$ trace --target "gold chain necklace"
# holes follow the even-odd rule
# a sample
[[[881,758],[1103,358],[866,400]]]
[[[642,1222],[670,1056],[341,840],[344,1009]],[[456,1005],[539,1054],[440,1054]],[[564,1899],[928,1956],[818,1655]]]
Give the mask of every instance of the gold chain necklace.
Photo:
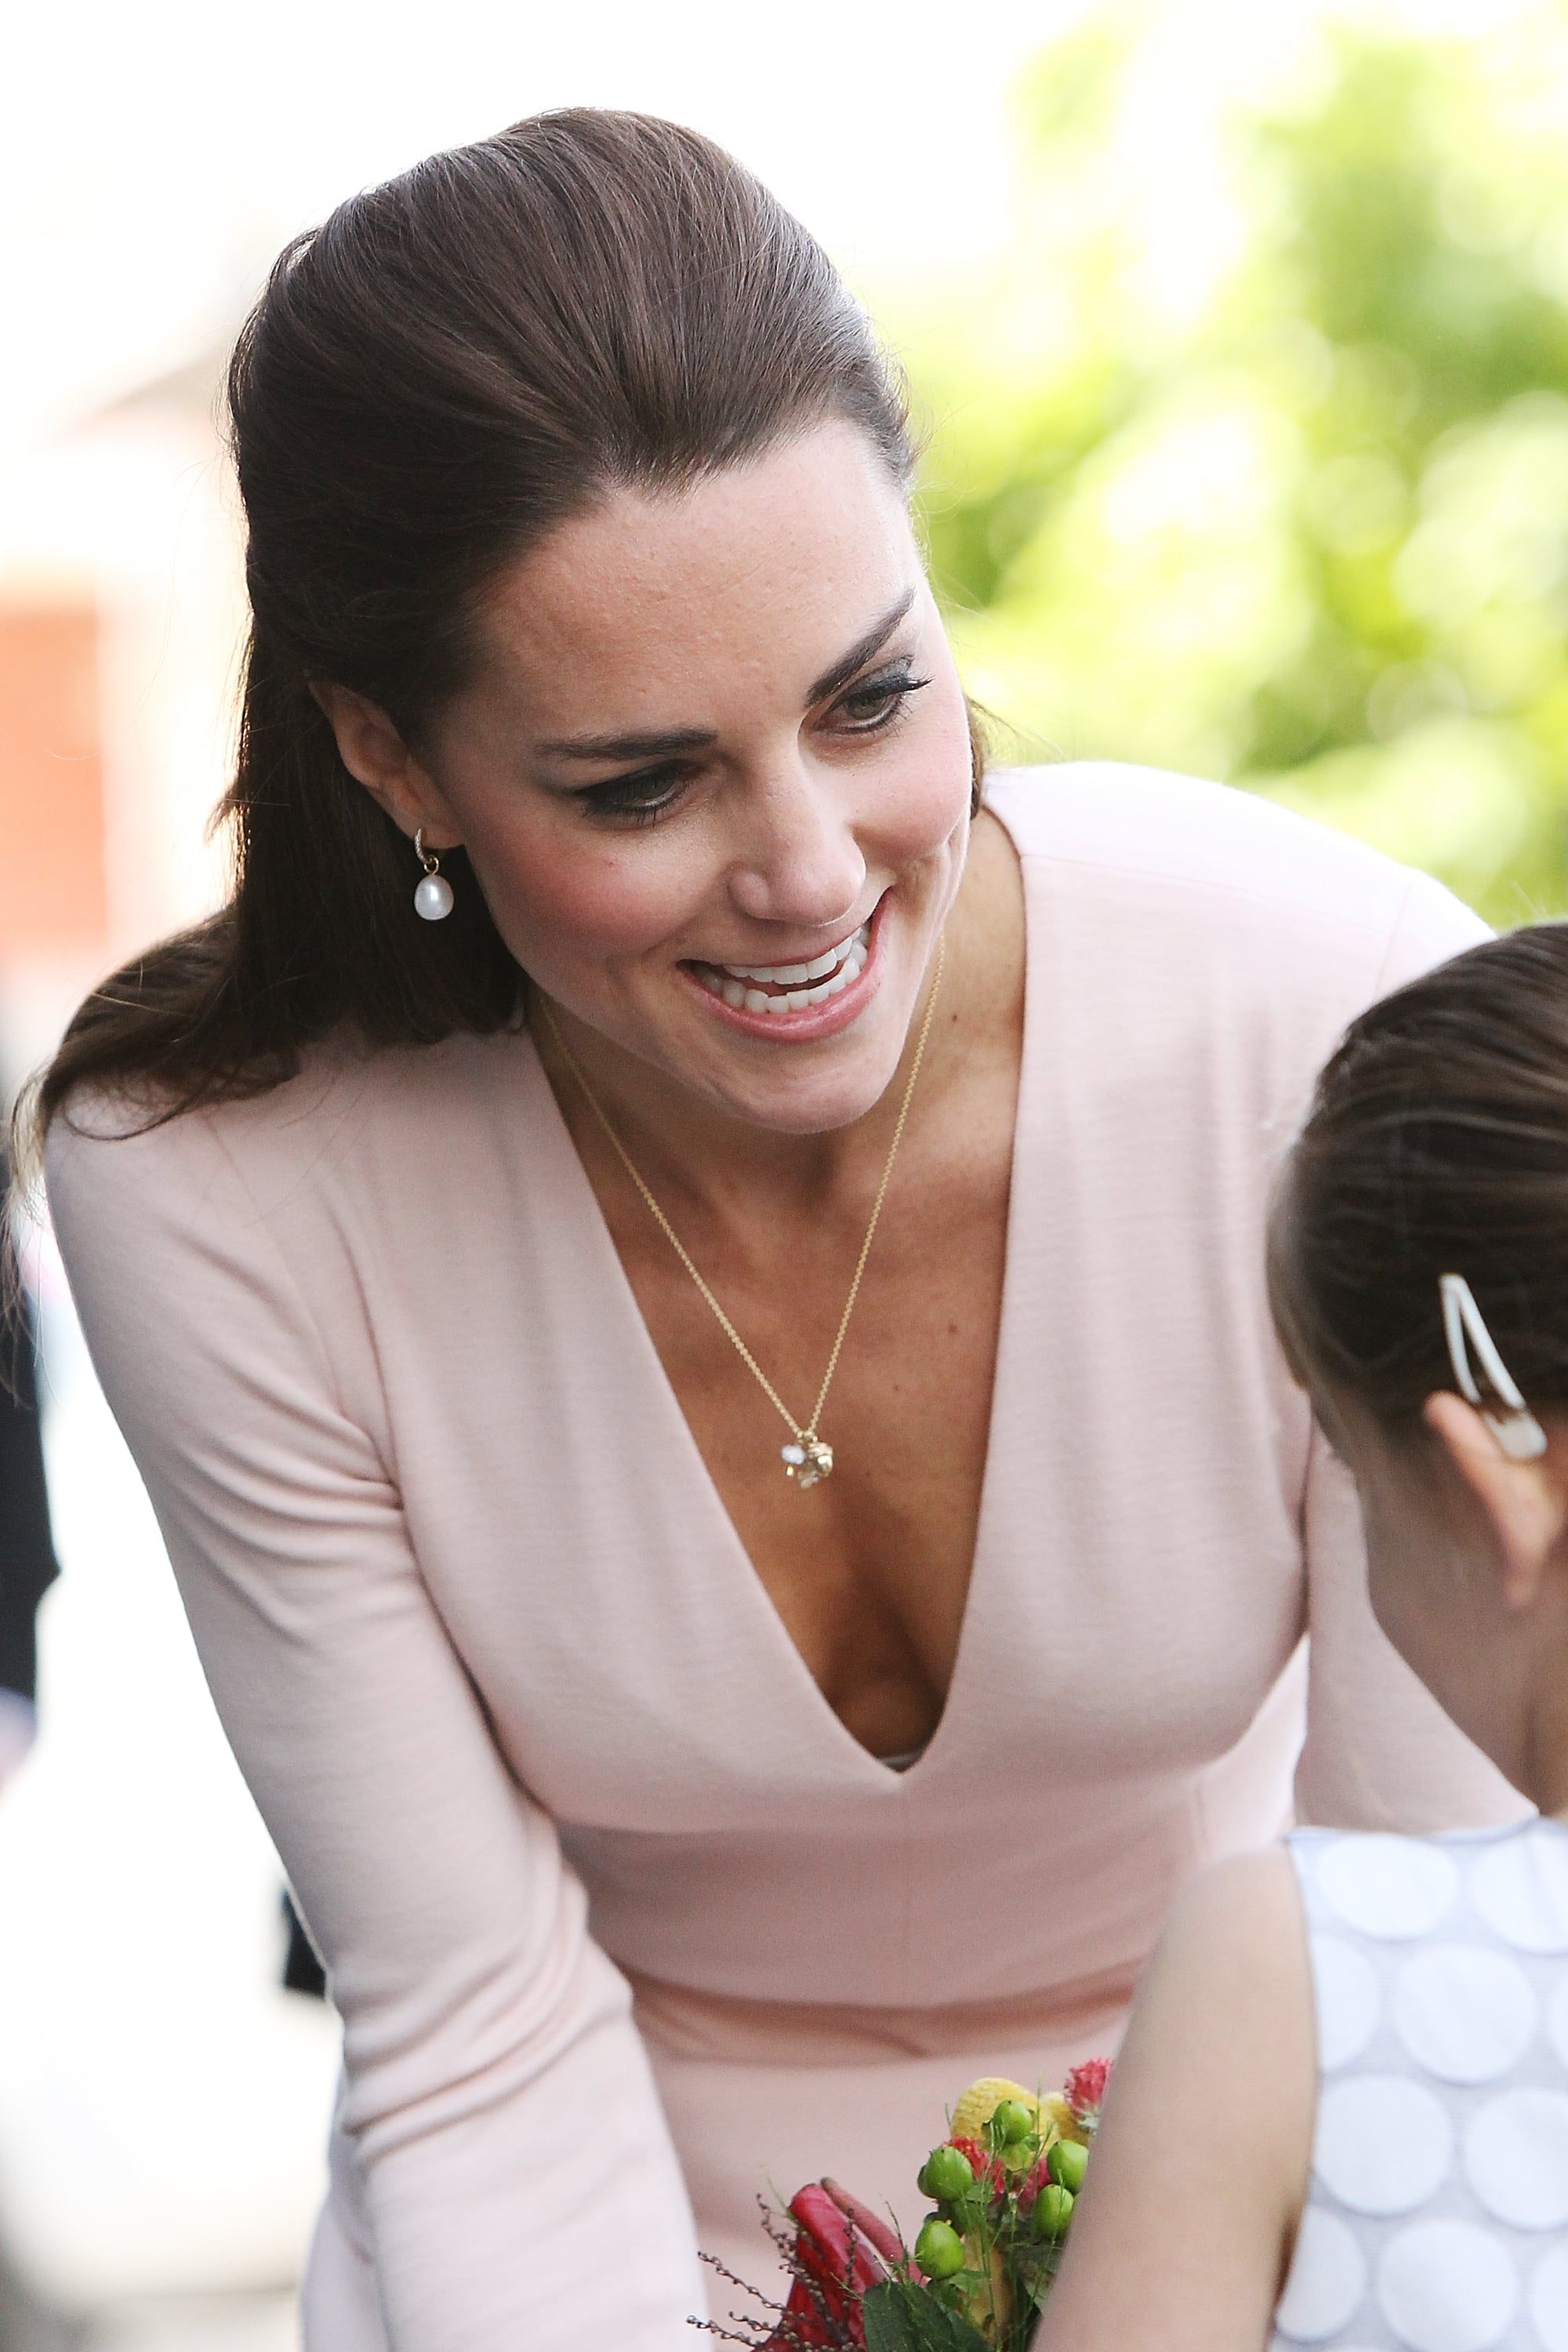
[[[809,1421],[802,1425],[790,1412],[691,1258],[633,1160],[563,1036],[547,1000],[540,1000],[553,1042],[642,1200],[738,1354],[793,1433],[780,1451],[786,1476],[805,1490],[828,1476],[834,1468],[834,1451],[818,1434],[818,1426],[837,1365],[879,1220],[929,1037],[943,971],[944,940],[939,932],[933,975],[914,1054],[869,1219],[827,1363]]]

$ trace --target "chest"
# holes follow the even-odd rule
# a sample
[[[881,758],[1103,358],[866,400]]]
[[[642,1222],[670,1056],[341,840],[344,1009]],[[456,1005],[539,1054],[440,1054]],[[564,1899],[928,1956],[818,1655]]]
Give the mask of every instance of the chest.
[[[972,1576],[985,1470],[1005,1263],[1012,1132],[1010,1097],[971,1123],[971,1147],[952,1160],[935,1151],[910,1152],[891,1187],[820,1416],[819,1433],[835,1454],[832,1475],[806,1486],[786,1475],[781,1451],[794,1433],[640,1203],[604,1193],[601,1203],[637,1307],[717,1495],[766,1598],[815,1683],[847,1730],[875,1754],[918,1748],[932,1734],[952,1681]],[[758,1233],[714,1270],[713,1287],[752,1356],[798,1425],[810,1424],[855,1271],[860,1221],[848,1216],[823,1227]]]
[[[815,1804],[821,1780],[920,1744],[938,1725],[944,1771],[990,1751],[1003,1723],[1009,1786],[1101,1773],[1110,1753],[1127,1780],[1215,1757],[1239,1738],[1299,1635],[1302,1601],[1300,1514],[1309,1421],[1276,1356],[1262,1288],[1262,1230],[1271,1130],[1201,1021],[1189,1041],[1130,1015],[1081,1033],[1075,1009],[1109,987],[1113,971],[1079,971],[1089,950],[1058,910],[1037,929],[1022,1084],[969,1099],[940,1150],[917,1099],[821,1423],[837,1468],[810,1491],[785,1481],[778,1449],[791,1435],[631,1188],[569,1131],[532,1054],[496,1073],[493,1133],[468,1142],[461,1220],[407,1215],[408,1200],[450,1201],[449,1157],[380,1188],[386,1215],[367,1226],[364,1187],[353,1199],[353,1284],[324,1327],[347,1332],[363,1297],[397,1304],[366,1365],[344,1356],[340,1378],[351,1409],[384,1432],[418,1565],[520,1777],[564,1819],[705,1822],[742,1788],[775,1822],[786,1786]],[[742,1250],[688,1226],[682,1237],[793,1417],[811,1412],[863,1238],[869,1192],[853,1215],[773,1231],[751,1220]]]

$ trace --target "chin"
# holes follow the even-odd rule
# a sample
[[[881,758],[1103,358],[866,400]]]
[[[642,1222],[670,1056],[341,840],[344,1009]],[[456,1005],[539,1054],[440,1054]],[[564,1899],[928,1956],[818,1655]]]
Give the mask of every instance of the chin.
[[[788,1085],[727,1086],[716,1079],[707,1090],[716,1106],[744,1124],[781,1135],[812,1136],[831,1133],[853,1125],[873,1110],[897,1076],[897,1055],[886,1060],[878,1055],[875,1066],[857,1055],[854,1070],[820,1071],[814,1077],[803,1075]]]

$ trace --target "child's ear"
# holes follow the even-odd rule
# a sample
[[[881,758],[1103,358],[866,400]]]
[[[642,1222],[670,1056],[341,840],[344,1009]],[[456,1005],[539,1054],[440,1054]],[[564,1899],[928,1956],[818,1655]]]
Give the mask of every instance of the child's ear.
[[[1500,1595],[1506,1609],[1524,1612],[1537,1600],[1543,1576],[1568,1534],[1568,1503],[1561,1442],[1538,1459],[1521,1462],[1510,1456],[1481,1412],[1456,1394],[1441,1391],[1429,1395],[1423,1408],[1423,1420],[1477,1501],[1491,1530],[1497,1549]]]

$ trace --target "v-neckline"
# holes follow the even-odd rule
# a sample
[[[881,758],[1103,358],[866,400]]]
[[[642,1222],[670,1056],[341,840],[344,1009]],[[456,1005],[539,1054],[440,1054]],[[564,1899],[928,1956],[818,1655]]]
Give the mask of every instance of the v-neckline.
[[[988,1550],[987,1528],[995,1509],[994,1493],[997,1433],[1011,1305],[1016,1292],[1015,1269],[1019,1261],[1018,1233],[1025,1192],[1018,1176],[1018,1137],[1026,1130],[1031,1072],[1031,1037],[1037,1024],[1027,867],[1011,826],[999,808],[992,808],[1018,862],[1024,930],[1024,1006],[995,1352],[973,1557],[949,1685],[933,1730],[913,1760],[900,1766],[875,1754],[847,1727],[813,1674],[743,1542],[667,1372],[530,1032],[521,1032],[558,1150],[569,1167],[567,1180],[622,1322],[648,1370],[648,1409],[664,1426],[654,1430],[658,1458],[689,1477],[752,1600],[747,1605],[760,1611],[772,1647],[783,1651],[793,1682],[804,1690],[807,1705],[854,1759],[858,1769],[889,1790],[905,1790],[928,1777],[935,1759],[952,1744],[958,1700],[976,1641],[975,1623]]]

